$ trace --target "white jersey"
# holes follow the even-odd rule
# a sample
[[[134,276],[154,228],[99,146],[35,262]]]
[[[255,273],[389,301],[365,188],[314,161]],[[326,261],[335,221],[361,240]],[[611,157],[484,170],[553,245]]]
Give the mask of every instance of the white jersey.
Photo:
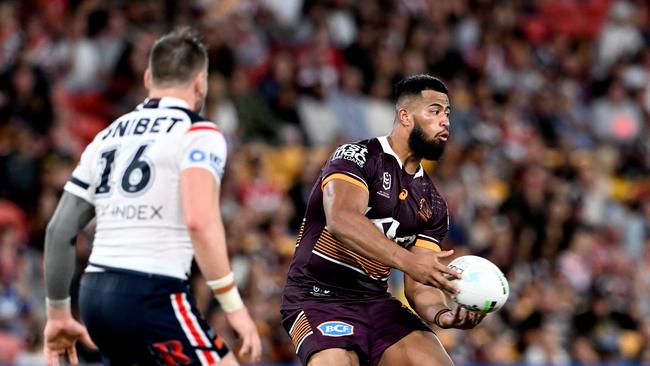
[[[85,150],[78,165],[64,188],[68,192],[82,198],[95,206],[97,229],[87,271],[105,267],[131,270],[185,279],[189,274],[194,251],[184,219],[180,194],[180,176],[182,171],[193,166],[209,170],[219,184],[223,174],[226,161],[226,142],[216,125],[188,109],[188,105],[182,100],[166,97],[161,99],[148,99],[133,111],[120,117],[98,134]]]

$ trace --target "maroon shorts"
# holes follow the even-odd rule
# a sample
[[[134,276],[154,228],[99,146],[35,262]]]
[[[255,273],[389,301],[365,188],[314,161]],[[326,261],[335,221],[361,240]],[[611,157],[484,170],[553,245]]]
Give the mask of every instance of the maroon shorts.
[[[297,354],[304,366],[313,354],[326,349],[335,348],[342,348],[356,351],[360,359],[361,365],[377,366],[385,350],[392,345],[413,331],[419,330],[431,332],[430,328],[424,324],[422,320],[396,299],[391,297],[360,302],[340,301],[336,302],[328,301],[308,300],[290,309],[286,306],[282,309],[282,320],[283,326],[292,339]]]

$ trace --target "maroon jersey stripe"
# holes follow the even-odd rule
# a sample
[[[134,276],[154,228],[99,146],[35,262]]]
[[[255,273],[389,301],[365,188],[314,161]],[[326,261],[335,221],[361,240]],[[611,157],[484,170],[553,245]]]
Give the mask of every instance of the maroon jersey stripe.
[[[389,271],[390,267],[384,265],[380,262],[366,258],[348,248],[342,243],[331,235],[327,230],[323,230],[323,240],[328,243],[332,245],[335,249],[343,252],[348,255],[352,257],[356,260],[368,266],[376,269],[382,271]]]
[[[376,261],[370,260],[360,255],[345,247],[344,244],[332,237],[327,231],[323,230],[321,236],[317,241],[314,249],[322,254],[345,263],[363,271],[364,272],[373,277],[383,278],[389,275],[390,271],[390,268]]]

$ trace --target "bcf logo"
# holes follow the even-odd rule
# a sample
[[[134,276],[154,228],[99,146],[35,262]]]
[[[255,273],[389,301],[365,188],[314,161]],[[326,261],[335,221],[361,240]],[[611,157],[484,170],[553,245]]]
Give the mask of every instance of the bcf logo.
[[[336,337],[346,336],[354,334],[354,326],[341,321],[330,321],[322,323],[317,327],[321,333],[325,336]]]

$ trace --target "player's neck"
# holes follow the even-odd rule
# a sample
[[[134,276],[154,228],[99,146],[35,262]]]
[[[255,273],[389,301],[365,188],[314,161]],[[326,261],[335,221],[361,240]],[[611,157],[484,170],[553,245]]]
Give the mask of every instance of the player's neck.
[[[418,171],[422,158],[415,155],[408,145],[408,137],[401,138],[395,135],[395,131],[392,134],[388,136],[388,142],[392,149],[397,154],[401,161],[403,165],[404,170],[409,174],[414,174]]]
[[[190,109],[193,109],[196,104],[196,98],[194,94],[190,89],[172,88],[153,88],[149,90],[148,98],[155,99],[160,99],[165,97],[169,97],[179,99],[185,101],[188,105]]]

